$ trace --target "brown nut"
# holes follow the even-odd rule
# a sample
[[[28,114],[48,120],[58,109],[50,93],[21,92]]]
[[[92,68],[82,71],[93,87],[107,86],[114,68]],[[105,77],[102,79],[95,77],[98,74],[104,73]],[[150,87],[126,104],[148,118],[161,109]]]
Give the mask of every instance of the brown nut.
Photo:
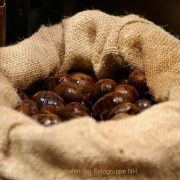
[[[132,103],[136,102],[139,98],[139,95],[137,91],[133,86],[129,85],[118,85],[114,90],[113,92],[120,93],[123,97],[123,98],[126,102],[130,102]]]
[[[75,79],[80,89],[83,94],[89,94],[93,87],[96,81],[95,81],[93,77],[87,74],[80,72],[75,72],[71,74],[72,78]]]
[[[141,99],[137,100],[134,104],[138,107],[139,107],[140,111],[142,111],[152,106],[153,104],[153,102],[149,100],[145,99]]]
[[[126,113],[131,115],[135,115],[139,113],[140,111],[140,109],[134,104],[127,102],[125,103],[123,103],[118,105],[113,108],[112,108],[107,117],[107,120],[110,119],[117,114],[122,113]]]
[[[132,116],[126,113],[120,113],[115,115],[110,119],[113,120],[121,120]]]
[[[64,73],[54,76],[48,77],[45,82],[45,86],[48,91],[54,91],[57,86],[63,82],[75,82],[75,81],[70,75],[66,73]]]
[[[57,109],[57,115],[62,119],[60,120],[65,121],[80,117],[85,116],[90,116],[88,114],[83,111],[80,113],[74,113],[72,109],[72,107],[62,107]]]
[[[30,117],[35,120],[41,124],[45,125],[46,126],[50,126],[51,125],[60,123],[61,121],[60,117],[56,116],[58,115],[52,114],[37,114]]]
[[[90,93],[90,97],[92,102],[94,103],[100,98],[106,94],[110,93],[111,92],[115,89],[116,85],[116,82],[114,80],[110,79],[102,79],[97,82],[95,84],[93,88]]]
[[[16,108],[16,110],[25,114],[29,116],[36,114],[40,113],[39,112],[39,111],[36,105],[33,101],[29,99],[26,99],[22,101]]]
[[[112,93],[109,93],[100,98],[94,105],[92,109],[92,116],[97,120],[106,120],[108,114],[111,110],[111,109],[119,104],[126,102],[126,99],[124,99],[122,94],[114,92],[110,92]]]
[[[90,99],[90,94],[84,94],[80,102],[82,105],[86,107],[90,110],[91,110],[93,105],[92,104],[91,100]]]
[[[40,111],[41,107],[42,109],[42,106],[49,105],[60,106],[64,106],[65,104],[64,100],[57,94],[55,92],[49,91],[43,91],[41,92],[33,98],[32,99],[35,103]]]
[[[83,111],[89,115],[90,117],[91,113],[90,110],[81,104],[77,102],[72,102],[68,104],[64,107],[71,109],[72,111],[73,112],[78,114],[79,112],[81,114]]]
[[[81,98],[82,100],[82,95],[81,91],[77,85],[76,83],[70,82],[64,82],[60,84],[55,88],[55,93],[56,93],[63,98],[63,99],[66,103],[67,104],[71,102],[80,102]]]
[[[18,96],[18,104],[22,102],[23,100],[28,99],[28,96],[22,91],[18,90],[17,92]]]
[[[140,93],[144,93],[149,90],[148,89],[148,88],[146,84],[146,80],[145,75],[142,71],[136,70],[134,71],[132,71],[129,75],[128,80],[130,85],[131,85]]]
[[[41,114],[56,114],[57,108],[58,107],[62,107],[64,106],[59,106],[49,105],[45,105],[44,107],[43,105],[40,111]]]

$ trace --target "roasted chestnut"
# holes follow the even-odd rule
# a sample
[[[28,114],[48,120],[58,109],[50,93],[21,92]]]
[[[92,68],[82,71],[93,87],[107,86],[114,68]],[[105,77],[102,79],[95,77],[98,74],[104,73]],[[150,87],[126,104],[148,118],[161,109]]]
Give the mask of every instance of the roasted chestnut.
[[[31,99],[34,101],[37,106],[39,110],[43,107],[41,106],[49,105],[60,106],[64,106],[65,104],[64,100],[57,94],[55,92],[49,91],[44,91],[42,92],[41,92],[33,98]]]
[[[59,107],[60,106],[48,105],[44,105],[46,106],[42,106],[41,110],[40,108],[40,113],[43,114],[56,114],[56,110],[58,106]]]
[[[126,102],[127,102],[126,99],[124,99],[123,95],[119,93],[115,92],[110,92],[112,93],[109,93],[100,98],[94,105],[92,109],[92,116],[97,120],[106,120],[108,114],[111,110],[111,109],[119,104]]]
[[[91,110],[93,105],[92,104],[92,103],[90,99],[90,94],[84,94],[80,102],[81,104]]]
[[[116,82],[114,80],[110,79],[102,79],[95,83],[94,87],[93,85],[93,88],[90,93],[90,97],[92,102],[94,103],[100,98],[106,94],[107,94],[111,92],[115,89],[116,85]]]
[[[149,90],[148,89],[148,88],[146,84],[146,80],[145,75],[142,71],[136,70],[134,71],[132,71],[129,75],[128,80],[130,85],[131,85],[140,93],[144,93]]]
[[[77,114],[82,112],[83,111],[89,115],[90,117],[91,113],[90,110],[81,104],[77,102],[72,102],[68,104],[64,107],[71,109],[73,111],[71,112],[77,113]]]
[[[82,100],[82,95],[81,91],[77,85],[76,83],[70,82],[64,82],[60,84],[55,88],[55,93],[56,93],[63,98],[63,99],[66,103],[67,104],[71,102],[80,102],[81,98]]]
[[[75,114],[73,107],[60,107],[62,108],[58,108],[57,112],[56,112],[59,117],[60,117],[62,121],[66,121],[72,119],[84,116],[90,116],[84,111],[82,111],[77,113],[77,111]]]
[[[137,101],[139,99],[139,95],[137,91],[133,86],[129,85],[118,85],[114,90],[113,92],[120,93],[122,95],[125,102],[129,102],[133,103]]]
[[[134,104],[127,102],[125,103],[123,103],[118,105],[113,108],[112,108],[107,117],[107,120],[110,119],[117,114],[122,113],[126,113],[131,115],[135,115],[139,113],[140,111],[138,107]]]
[[[17,92],[18,96],[18,104],[22,102],[23,100],[28,99],[28,96],[22,91],[18,90]]]
[[[45,82],[45,86],[48,91],[54,91],[57,86],[63,82],[75,82],[75,81],[69,74],[65,73],[61,74],[55,76],[51,76],[47,78]]]
[[[134,104],[138,107],[139,107],[140,111],[142,111],[152,106],[153,104],[153,102],[149,100],[145,99],[141,99],[137,100]]]
[[[115,115],[110,119],[113,120],[121,120],[132,116],[126,113],[120,113]]]
[[[22,101],[16,108],[16,110],[25,114],[29,116],[36,114],[40,113],[39,112],[39,111],[36,105],[33,101],[29,99],[26,99]]]
[[[75,79],[80,89],[83,94],[89,94],[93,87],[96,81],[95,80],[93,77],[87,74],[80,72],[75,72],[71,74],[72,78]]]
[[[61,122],[61,118],[54,114],[37,114],[30,117],[35,120],[41,124],[46,125],[44,126],[49,126],[55,124],[57,124]]]

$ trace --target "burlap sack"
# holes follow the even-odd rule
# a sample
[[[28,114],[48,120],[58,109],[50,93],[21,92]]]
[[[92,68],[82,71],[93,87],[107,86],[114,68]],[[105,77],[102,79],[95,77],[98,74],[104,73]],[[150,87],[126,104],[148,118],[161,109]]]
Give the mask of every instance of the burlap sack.
[[[180,41],[154,24],[136,15],[129,15],[122,17],[108,15],[99,11],[84,11],[64,20],[59,24],[49,27],[43,27],[36,33],[29,38],[12,46],[0,48],[0,62],[1,82],[0,91],[1,95],[0,118],[0,179],[17,180],[40,180],[51,179],[55,180],[64,179],[90,179],[94,180],[98,179],[149,180],[176,180],[180,179],[180,74]],[[66,72],[72,69],[94,71],[98,78],[111,78],[120,72],[123,68],[128,68],[139,69],[145,72],[148,86],[156,99],[160,103],[143,112],[138,115],[117,121],[107,121],[98,123],[91,118],[85,117],[73,120],[49,127],[45,127],[38,124],[26,116],[12,109],[17,105],[17,97],[14,88],[23,89],[27,87],[33,82],[46,77],[53,72]]]

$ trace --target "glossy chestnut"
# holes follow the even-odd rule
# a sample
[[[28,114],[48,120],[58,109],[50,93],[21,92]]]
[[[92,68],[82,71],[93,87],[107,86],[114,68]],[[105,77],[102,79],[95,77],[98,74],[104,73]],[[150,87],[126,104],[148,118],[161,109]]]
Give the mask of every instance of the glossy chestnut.
[[[58,108],[57,113],[57,115],[62,119],[60,120],[65,121],[80,117],[85,116],[90,116],[86,113],[84,112],[86,111],[82,111],[77,113],[77,112],[75,113],[72,107],[61,107],[63,108]]]
[[[119,113],[115,115],[110,119],[113,120],[121,120],[132,116],[126,113]]]
[[[72,111],[73,112],[78,114],[79,113],[84,112],[88,114],[90,116],[91,115],[91,111],[80,103],[76,102],[72,102],[68,104],[64,107],[71,109]]]
[[[37,114],[30,117],[35,120],[41,124],[46,125],[44,126],[49,126],[55,124],[57,124],[61,122],[61,118],[54,114]]]
[[[71,74],[72,78],[75,79],[80,89],[83,94],[89,94],[93,87],[96,81],[95,80],[93,77],[87,74],[80,72],[75,72]]]
[[[57,94],[55,92],[49,91],[44,91],[42,92],[41,92],[33,98],[31,99],[34,101],[37,106],[39,110],[43,107],[41,106],[49,105],[60,106],[64,106],[65,104],[64,100]]]
[[[153,104],[153,102],[149,100],[145,99],[141,99],[137,100],[134,104],[138,107],[139,107],[140,111],[142,111],[152,106]]]
[[[92,102],[94,103],[100,98],[106,94],[107,94],[111,92],[115,89],[116,85],[116,82],[114,80],[110,79],[102,79],[95,83],[94,87],[93,85],[93,88],[90,93],[90,97]]]
[[[66,73],[63,73],[55,76],[51,76],[47,78],[45,82],[45,86],[48,91],[54,91],[57,86],[63,82],[75,82],[75,81],[70,75]]]
[[[107,117],[107,120],[112,118],[113,117],[117,114],[122,113],[126,113],[131,115],[135,115],[139,113],[140,111],[140,109],[134,104],[127,102],[125,103],[123,103],[118,105],[113,108],[112,108]]]
[[[111,110],[111,109],[119,104],[126,102],[127,102],[126,99],[124,99],[123,95],[119,93],[115,92],[110,92],[112,93],[109,93],[100,98],[94,105],[92,109],[92,116],[97,120],[106,120],[108,114]]]
[[[36,114],[40,113],[39,112],[39,111],[36,105],[33,101],[29,99],[26,99],[22,101],[16,108],[16,110],[25,114],[29,116]]]
[[[114,90],[113,92],[117,92],[121,94],[126,102],[130,102],[132,103],[136,102],[139,98],[139,95],[137,91],[133,86],[129,85],[118,85]]]
[[[22,102],[23,100],[28,99],[28,96],[22,91],[18,90],[17,92],[18,96],[18,104]]]
[[[80,102],[81,98],[82,100],[82,95],[81,91],[77,85],[76,83],[70,82],[64,82],[60,84],[55,88],[55,93],[56,93],[63,98],[63,99],[66,103],[67,104],[71,102]]]
[[[136,70],[134,71],[132,71],[129,75],[128,80],[130,85],[131,85],[140,93],[144,93],[149,90],[148,89],[148,88],[146,84],[146,79],[145,75],[142,71]]]

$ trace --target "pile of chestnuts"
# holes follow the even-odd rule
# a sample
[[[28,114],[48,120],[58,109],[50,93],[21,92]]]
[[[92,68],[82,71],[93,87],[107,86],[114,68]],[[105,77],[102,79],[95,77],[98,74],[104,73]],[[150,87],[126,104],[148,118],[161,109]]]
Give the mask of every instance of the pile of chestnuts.
[[[156,103],[150,93],[146,84],[145,74],[138,70],[136,70],[131,72],[127,71],[123,71],[114,79],[103,79],[99,80],[94,76],[81,72],[77,72],[60,74],[55,76],[50,76],[43,81],[36,82],[34,83],[24,91],[17,90],[19,98],[19,102],[15,109],[29,116],[34,120],[42,124],[47,126],[72,119],[84,116],[88,116],[92,117],[98,121],[107,120],[113,120],[120,119],[134,115],[138,114],[151,106]]]

